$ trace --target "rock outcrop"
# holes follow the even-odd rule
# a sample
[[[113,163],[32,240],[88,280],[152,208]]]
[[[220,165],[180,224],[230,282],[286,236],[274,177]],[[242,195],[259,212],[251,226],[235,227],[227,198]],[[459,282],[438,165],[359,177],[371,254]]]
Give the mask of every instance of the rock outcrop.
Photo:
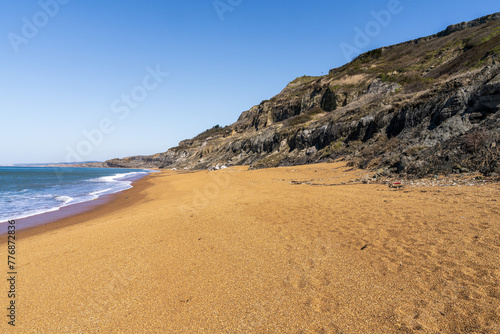
[[[404,43],[367,52],[342,67],[330,70],[329,75],[316,77],[300,77],[291,82],[277,95],[242,113],[234,124],[224,127],[214,127],[192,139],[183,141],[166,152],[150,156],[138,156],[106,161],[105,165],[112,167],[152,167],[186,169],[200,169],[236,165],[249,165],[254,168],[321,162],[343,157],[359,167],[379,170],[383,173],[411,174],[420,176],[432,173],[479,171],[486,174],[500,171],[500,14],[496,13],[473,21],[451,26],[441,33]]]

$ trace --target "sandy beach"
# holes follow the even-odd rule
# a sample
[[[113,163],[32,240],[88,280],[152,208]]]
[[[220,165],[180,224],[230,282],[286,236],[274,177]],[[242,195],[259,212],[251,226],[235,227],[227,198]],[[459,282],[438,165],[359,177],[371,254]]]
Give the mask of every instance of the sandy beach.
[[[164,171],[150,175],[136,182],[133,188],[116,194],[111,201],[90,211],[46,225],[17,232],[16,327],[8,326],[6,317],[8,282],[3,278],[1,288],[4,314],[0,332],[15,333],[455,333],[499,333],[500,327],[500,185],[445,187],[407,187],[397,191],[381,184],[345,183],[363,176],[367,172],[349,168],[342,162],[248,171],[246,166],[208,172]],[[6,236],[0,244],[1,254],[7,259]]]

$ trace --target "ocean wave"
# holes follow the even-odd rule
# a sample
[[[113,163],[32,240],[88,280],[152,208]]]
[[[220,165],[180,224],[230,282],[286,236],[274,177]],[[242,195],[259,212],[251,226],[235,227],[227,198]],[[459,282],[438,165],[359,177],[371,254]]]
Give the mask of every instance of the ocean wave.
[[[128,178],[136,176],[148,174],[148,172],[146,171],[140,171],[142,172],[137,172],[119,173],[109,176],[105,176],[89,180],[95,182],[106,182],[110,183],[115,182],[128,182],[125,180],[120,180],[123,179]]]
[[[56,200],[62,202],[64,206],[65,205],[70,202],[74,200],[75,199],[69,196],[64,196],[64,195],[62,196],[56,196],[55,198]]]
[[[88,194],[88,195],[93,196],[94,196],[110,191],[114,189],[112,188],[107,188],[107,189],[95,191]]]
[[[48,184],[44,185],[44,189],[34,189],[20,188],[21,190],[16,192],[12,191],[0,192],[0,206],[2,206],[2,212],[0,212],[0,223],[8,220],[24,218],[58,210],[63,207],[93,200],[98,198],[102,195],[116,193],[127,189],[132,188],[132,180],[148,174],[154,171],[141,170],[140,171],[117,173],[113,175],[84,180],[77,183],[59,183],[52,185]]]
[[[33,216],[50,212],[58,211],[61,207],[62,206],[58,207],[51,207],[53,208],[34,210],[24,212],[26,213],[20,214],[14,214],[10,216],[6,217],[4,216],[0,216],[0,223],[3,223],[9,221],[7,220],[20,219],[25,218]]]
[[[31,197],[36,198],[56,198],[57,196],[58,195],[48,194],[38,194]]]

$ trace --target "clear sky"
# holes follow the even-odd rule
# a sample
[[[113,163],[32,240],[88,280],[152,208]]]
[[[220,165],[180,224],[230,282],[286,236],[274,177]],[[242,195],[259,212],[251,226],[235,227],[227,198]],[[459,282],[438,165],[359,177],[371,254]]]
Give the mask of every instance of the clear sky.
[[[299,76],[327,74],[328,70],[345,64],[354,54],[443,31],[446,26],[500,11],[499,0],[483,1],[446,0],[440,1],[416,0],[329,1],[325,0],[296,1],[230,0],[194,0],[190,1],[146,0],[99,1],[95,0],[0,1],[0,110],[1,120],[0,143],[0,164],[102,160],[118,157],[162,152],[216,124],[227,125],[236,121],[240,113],[280,92],[288,82]],[[364,30],[364,38],[355,35]]]

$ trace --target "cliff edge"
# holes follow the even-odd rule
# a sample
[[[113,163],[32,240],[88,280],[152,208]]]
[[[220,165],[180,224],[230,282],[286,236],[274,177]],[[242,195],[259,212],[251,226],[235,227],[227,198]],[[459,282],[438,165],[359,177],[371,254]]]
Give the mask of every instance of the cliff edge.
[[[249,165],[253,168],[270,167],[331,161],[342,157],[358,167],[378,170],[382,173],[412,174],[418,176],[441,173],[478,171],[485,174],[500,173],[500,12],[471,21],[450,26],[444,31],[431,36],[366,52],[342,67],[330,70],[328,75],[315,77],[300,77],[289,83],[279,94],[242,113],[236,122],[226,127],[215,127],[180,143],[166,152],[148,156],[137,156],[106,161],[104,165],[110,167],[150,167],[188,169],[209,169],[235,165]]]

